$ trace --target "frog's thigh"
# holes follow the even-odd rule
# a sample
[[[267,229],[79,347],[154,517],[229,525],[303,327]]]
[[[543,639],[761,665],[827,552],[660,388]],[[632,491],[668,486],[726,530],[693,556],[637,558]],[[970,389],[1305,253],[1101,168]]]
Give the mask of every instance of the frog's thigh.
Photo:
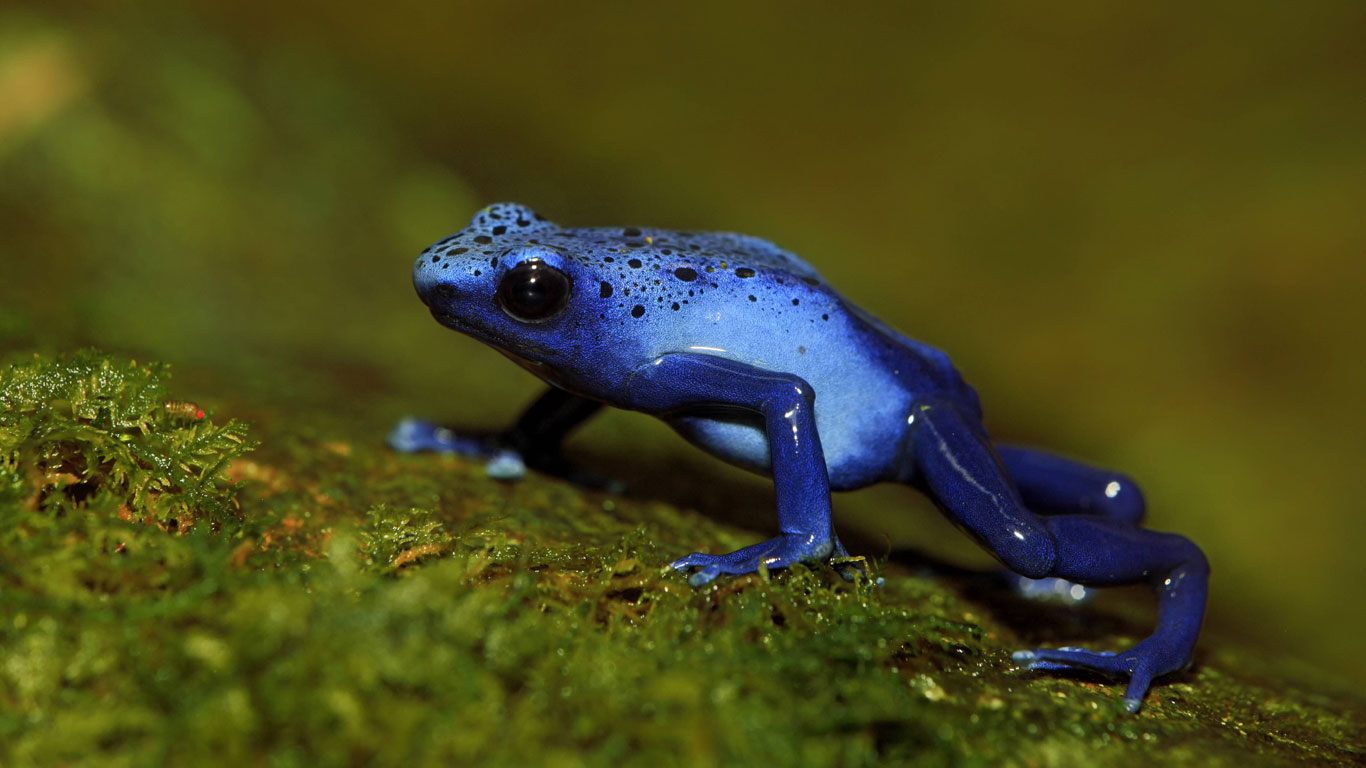
[[[960,415],[951,403],[929,402],[915,405],[911,423],[915,483],[933,499],[943,512],[971,534],[1008,567],[1021,575],[1038,578],[1048,575],[1054,563],[1056,550],[1052,534],[1025,506],[980,429]]]

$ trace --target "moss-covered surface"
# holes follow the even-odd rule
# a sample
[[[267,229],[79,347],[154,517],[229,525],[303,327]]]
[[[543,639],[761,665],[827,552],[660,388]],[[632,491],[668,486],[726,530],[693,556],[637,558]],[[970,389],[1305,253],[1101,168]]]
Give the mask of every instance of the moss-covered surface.
[[[966,578],[917,577],[896,566],[884,567],[885,586],[847,584],[825,568],[737,578],[697,592],[660,566],[682,551],[738,547],[754,537],[661,503],[606,496],[536,476],[514,485],[491,481],[478,465],[450,457],[402,456],[301,415],[253,426],[254,452],[242,424],[171,402],[164,368],[84,353],[61,358],[21,358],[0,377],[0,765],[526,765],[857,765],[914,761],[918,765],[1215,765],[1361,762],[1364,758],[1362,700],[1208,638],[1195,671],[1156,688],[1137,717],[1123,714],[1116,685],[1022,673],[1009,652],[1032,644],[1077,641],[1112,647],[1134,640],[1147,626],[1111,612],[1027,605]]]

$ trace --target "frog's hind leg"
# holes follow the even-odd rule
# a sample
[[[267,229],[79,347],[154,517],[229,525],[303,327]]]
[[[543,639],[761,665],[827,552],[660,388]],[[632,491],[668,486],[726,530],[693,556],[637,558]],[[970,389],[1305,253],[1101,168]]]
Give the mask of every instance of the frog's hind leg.
[[[1125,698],[1126,708],[1136,711],[1153,678],[1182,669],[1188,664],[1202,623],[1207,592],[1208,564],[1198,548],[1182,536],[1148,531],[1127,523],[1092,515],[1037,516],[1030,512],[979,425],[959,414],[952,404],[921,403],[912,416],[914,483],[926,491],[945,513],[984,544],[1009,568],[1031,578],[1054,576],[1094,587],[1148,582],[1160,601],[1155,633],[1126,651],[1114,653],[1070,649],[1022,651],[1015,658],[1038,670],[1086,669],[1130,679]]]
[[[1092,516],[1058,516],[1045,521],[1057,544],[1057,560],[1050,573],[1055,576],[1097,587],[1148,582],[1159,599],[1156,633],[1123,652],[1096,652],[1079,649],[1036,649],[1017,652],[1013,657],[1033,670],[1048,671],[1085,669],[1130,679],[1124,701],[1129,712],[1137,711],[1152,679],[1188,667],[1200,629],[1206,604],[1209,566],[1201,550],[1181,535],[1151,531]]]
[[[996,451],[1026,505],[1037,514],[1090,514],[1132,525],[1140,525],[1145,515],[1146,507],[1144,497],[1136,482],[1121,473],[1094,467],[1047,452],[1018,446],[996,445]]]
[[[488,475],[505,480],[521,479],[529,468],[591,488],[619,492],[623,489],[618,481],[601,477],[567,461],[562,454],[562,444],[569,433],[601,409],[602,403],[584,398],[556,388],[550,388],[528,407],[511,428],[502,432],[484,433],[463,432],[416,419],[403,419],[389,435],[389,445],[400,452],[430,452],[450,453],[485,461]]]
[[[1025,504],[1033,513],[1046,515],[1089,514],[1131,525],[1140,525],[1145,513],[1145,501],[1137,483],[1121,473],[1094,467],[1043,451],[1018,446],[996,445],[996,451]],[[1089,599],[1094,593],[1083,586],[1057,577],[1034,579],[1009,573],[1006,578],[1016,590],[1026,597],[1076,603]]]

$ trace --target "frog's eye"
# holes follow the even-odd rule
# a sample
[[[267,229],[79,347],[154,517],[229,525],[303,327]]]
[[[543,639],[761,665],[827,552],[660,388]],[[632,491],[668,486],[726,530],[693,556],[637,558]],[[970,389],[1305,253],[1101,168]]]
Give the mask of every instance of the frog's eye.
[[[540,260],[532,260],[521,263],[506,273],[498,287],[497,298],[502,309],[516,319],[529,322],[545,320],[559,313],[567,304],[570,297],[572,283],[568,275]]]

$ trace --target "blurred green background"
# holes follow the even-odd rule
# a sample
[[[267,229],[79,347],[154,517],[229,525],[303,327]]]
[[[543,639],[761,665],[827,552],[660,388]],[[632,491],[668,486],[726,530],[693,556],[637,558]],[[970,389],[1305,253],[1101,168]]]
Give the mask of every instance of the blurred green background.
[[[521,200],[562,224],[728,229],[765,236],[804,256],[849,297],[911,335],[948,351],[982,395],[993,432],[1125,469],[1144,485],[1153,527],[1186,533],[1205,548],[1215,568],[1208,634],[1300,657],[1364,683],[1362,583],[1366,582],[1366,407],[1363,403],[1366,254],[1366,6],[1358,2],[1147,6],[920,4],[861,10],[797,4],[449,3],[438,9],[418,0],[284,7],[260,0],[195,4],[7,3],[0,10],[0,349],[67,349],[86,344],[172,362],[203,400],[249,418],[287,418],[293,409],[331,407],[337,427],[379,441],[397,416],[413,413],[489,428],[509,419],[539,385],[495,353],[436,326],[413,296],[407,277],[413,256],[489,201]],[[764,483],[705,459],[645,417],[613,412],[576,440],[597,463],[645,480],[681,461],[690,479],[664,494],[714,515],[772,526]],[[908,545],[960,563],[985,564],[986,558],[905,488],[879,488],[839,498],[839,524],[875,556]]]

